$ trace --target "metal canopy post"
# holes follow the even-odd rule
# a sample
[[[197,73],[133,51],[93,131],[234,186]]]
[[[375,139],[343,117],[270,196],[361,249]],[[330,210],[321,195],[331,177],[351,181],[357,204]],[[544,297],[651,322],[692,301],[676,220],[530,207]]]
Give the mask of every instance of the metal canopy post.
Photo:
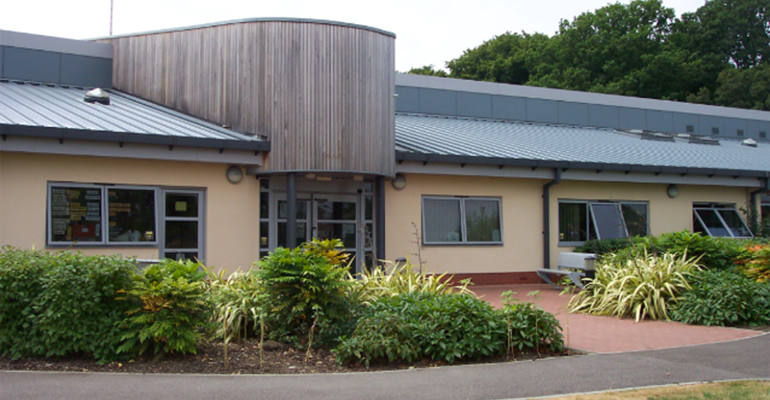
[[[296,247],[296,232],[297,220],[296,216],[297,212],[297,200],[296,177],[296,173],[289,173],[287,176],[287,210],[286,241],[286,247],[292,249]]]
[[[375,243],[376,251],[375,258],[378,260],[385,260],[385,178],[380,176],[375,178],[374,184],[375,224]]]

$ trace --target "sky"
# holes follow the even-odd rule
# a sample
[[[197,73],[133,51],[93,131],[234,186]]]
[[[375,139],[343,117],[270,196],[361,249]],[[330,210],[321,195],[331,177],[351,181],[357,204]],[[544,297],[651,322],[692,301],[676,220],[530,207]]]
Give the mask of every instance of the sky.
[[[497,35],[507,32],[543,33],[550,36],[557,32],[560,19],[570,20],[581,13],[602,7],[612,2],[605,0],[480,0],[472,1],[442,0],[396,0],[390,1],[368,0],[270,0],[112,0],[114,4],[113,15],[113,34],[124,34],[240,19],[278,17],[322,19],[364,25],[396,33],[396,70],[404,72],[413,67],[428,65],[444,68],[446,62],[462,55],[465,50],[473,48]],[[6,30],[77,39],[85,39],[106,36],[110,34],[110,0],[5,0],[0,10],[0,30]],[[685,12],[692,12],[704,4],[705,0],[663,0],[664,6],[675,9],[677,16]]]

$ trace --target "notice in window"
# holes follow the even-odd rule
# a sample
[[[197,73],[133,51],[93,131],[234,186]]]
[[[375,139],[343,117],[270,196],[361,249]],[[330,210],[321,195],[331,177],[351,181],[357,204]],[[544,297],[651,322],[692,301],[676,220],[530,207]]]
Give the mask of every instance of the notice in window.
[[[50,208],[52,238],[54,242],[95,242],[102,241],[101,234],[101,217],[102,197],[100,188],[68,187],[51,187]]]

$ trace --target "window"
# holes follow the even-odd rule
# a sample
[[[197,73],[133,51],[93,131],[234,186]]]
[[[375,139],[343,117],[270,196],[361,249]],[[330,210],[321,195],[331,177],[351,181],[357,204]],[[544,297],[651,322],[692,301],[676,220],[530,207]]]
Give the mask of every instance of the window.
[[[759,133],[759,137],[761,138],[765,138],[767,137],[767,133],[764,131],[760,131]]]
[[[686,125],[686,132],[689,133],[694,133],[695,129],[694,131],[694,125]]]
[[[137,187],[81,184],[52,184],[48,188],[48,220],[47,232],[48,244],[70,244],[97,245],[114,244],[118,245],[157,244],[157,222],[156,205],[157,189]]]
[[[502,244],[501,212],[501,202],[499,198],[461,197],[441,197],[425,196],[423,200],[423,244]]]
[[[703,235],[722,237],[741,238],[753,237],[753,235],[738,214],[733,204],[725,204],[695,203],[693,207],[693,231],[702,233]]]
[[[712,127],[712,134],[715,135],[719,135],[720,129],[717,127]]]
[[[744,130],[742,129],[737,129],[736,133],[738,137],[739,136],[744,136]]]
[[[606,239],[625,238],[631,236],[646,236],[648,232],[648,206],[646,202],[579,201],[565,200],[559,202],[559,242],[565,245],[578,244],[593,239]]]

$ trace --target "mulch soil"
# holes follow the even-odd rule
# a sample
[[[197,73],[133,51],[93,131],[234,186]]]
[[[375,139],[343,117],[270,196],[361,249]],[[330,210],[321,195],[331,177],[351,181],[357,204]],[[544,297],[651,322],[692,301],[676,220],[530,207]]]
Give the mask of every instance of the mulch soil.
[[[187,373],[208,374],[290,374],[343,373],[394,370],[416,368],[425,368],[448,365],[446,362],[426,359],[415,363],[373,363],[368,367],[356,364],[339,365],[330,351],[322,349],[312,351],[309,358],[306,351],[293,348],[280,343],[269,341],[265,342],[261,362],[258,340],[228,344],[228,362],[226,367],[224,361],[224,345],[220,342],[202,343],[195,355],[176,355],[164,356],[156,360],[152,358],[145,358],[100,364],[89,358],[73,356],[54,359],[50,358],[35,358],[15,360],[0,356],[0,370],[49,371],[130,373],[142,374],[156,373],[183,374]],[[540,355],[534,352],[518,352],[513,359],[505,356],[484,358],[480,360],[460,360],[454,364],[511,362],[558,356],[567,356],[567,352],[559,355],[541,351]]]

